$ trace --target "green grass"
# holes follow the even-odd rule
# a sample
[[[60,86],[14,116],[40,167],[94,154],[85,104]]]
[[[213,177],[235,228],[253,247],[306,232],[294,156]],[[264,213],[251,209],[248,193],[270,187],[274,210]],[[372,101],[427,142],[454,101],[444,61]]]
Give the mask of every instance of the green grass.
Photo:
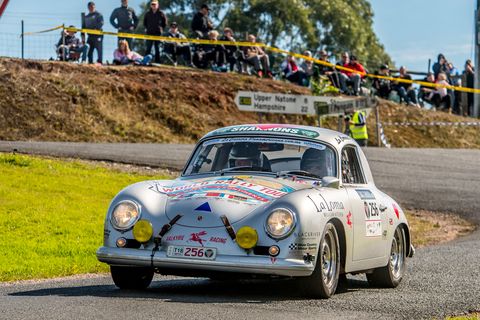
[[[107,271],[107,266],[97,261],[95,254],[97,248],[102,244],[103,234],[103,223],[108,206],[114,195],[124,187],[135,182],[149,179],[166,178],[124,173],[89,164],[72,161],[53,160],[27,156],[0,153],[0,281],[10,281],[23,279],[46,278],[86,273],[103,272]]]

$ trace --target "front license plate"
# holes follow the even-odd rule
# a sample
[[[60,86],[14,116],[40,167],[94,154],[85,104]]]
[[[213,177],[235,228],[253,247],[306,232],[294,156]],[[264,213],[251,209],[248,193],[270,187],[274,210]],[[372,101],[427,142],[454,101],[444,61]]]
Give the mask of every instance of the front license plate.
[[[216,256],[216,248],[195,247],[183,246],[168,246],[167,251],[167,257],[183,258],[187,258],[205,260],[215,260]]]

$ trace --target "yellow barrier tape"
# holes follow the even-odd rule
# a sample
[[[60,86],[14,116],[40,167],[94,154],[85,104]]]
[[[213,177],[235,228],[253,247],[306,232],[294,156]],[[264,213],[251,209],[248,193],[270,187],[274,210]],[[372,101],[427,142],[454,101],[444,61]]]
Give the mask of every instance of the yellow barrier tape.
[[[30,35],[48,32],[63,28],[70,32],[78,32],[96,35],[105,35],[116,36],[122,38],[127,38],[149,40],[169,42],[202,44],[219,45],[229,45],[243,47],[254,46],[263,48],[269,51],[279,53],[314,62],[314,63],[330,67],[337,70],[360,74],[365,77],[381,79],[410,84],[417,84],[425,87],[434,88],[444,88],[457,91],[480,94],[480,89],[478,89],[448,85],[441,85],[434,83],[422,81],[397,78],[395,77],[386,76],[364,73],[346,67],[335,65],[329,62],[284,50],[261,43],[220,41],[220,40],[215,41],[203,39],[190,39],[188,38],[182,39],[163,36],[154,36],[141,34],[123,33],[118,33],[89,29],[67,28],[63,26],[58,26],[51,29],[35,32],[24,33],[23,35]]]
[[[37,34],[46,33],[57,30],[64,28],[64,26],[62,25],[49,29],[35,32],[27,32],[22,34],[21,36],[27,36]]]

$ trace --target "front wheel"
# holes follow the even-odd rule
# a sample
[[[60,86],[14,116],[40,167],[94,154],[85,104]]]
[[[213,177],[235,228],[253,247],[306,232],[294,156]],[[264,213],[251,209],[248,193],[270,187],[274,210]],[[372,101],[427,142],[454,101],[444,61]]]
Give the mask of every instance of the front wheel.
[[[115,285],[121,289],[144,289],[148,287],[153,279],[154,271],[152,268],[144,267],[130,267],[110,266],[111,275]]]
[[[404,275],[406,268],[405,259],[406,261],[406,253],[405,234],[402,227],[398,227],[395,231],[391,246],[390,258],[387,266],[380,268],[374,269],[373,273],[367,275],[367,279],[370,285],[377,287],[390,288],[394,288],[398,286]]]
[[[300,286],[307,296],[326,299],[331,297],[335,293],[339,281],[340,263],[340,248],[337,230],[333,224],[329,222],[325,227],[318,252],[318,256],[316,260],[316,265],[314,271],[311,276],[299,279]]]

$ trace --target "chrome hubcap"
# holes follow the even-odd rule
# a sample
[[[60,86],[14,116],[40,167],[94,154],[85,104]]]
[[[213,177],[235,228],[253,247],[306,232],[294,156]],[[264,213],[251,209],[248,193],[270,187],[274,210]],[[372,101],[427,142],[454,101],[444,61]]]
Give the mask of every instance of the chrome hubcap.
[[[404,260],[404,244],[402,231],[399,227],[395,232],[394,238],[392,242],[390,261],[390,267],[393,276],[397,279],[401,277],[403,268]]]
[[[322,276],[324,284],[328,287],[332,287],[334,283],[337,267],[337,246],[334,235],[330,229],[325,235],[321,250],[321,254]]]

